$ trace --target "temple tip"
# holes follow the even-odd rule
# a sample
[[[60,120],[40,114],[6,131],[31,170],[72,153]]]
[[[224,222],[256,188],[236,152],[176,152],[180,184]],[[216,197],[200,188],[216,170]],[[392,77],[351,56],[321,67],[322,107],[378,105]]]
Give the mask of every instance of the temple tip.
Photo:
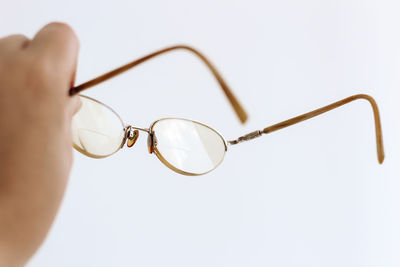
[[[237,114],[241,123],[244,124],[247,122],[248,118],[248,117],[247,113],[243,110],[241,110],[243,111]]]
[[[386,155],[382,154],[378,156],[378,160],[379,164],[383,164],[385,157],[385,156]]]

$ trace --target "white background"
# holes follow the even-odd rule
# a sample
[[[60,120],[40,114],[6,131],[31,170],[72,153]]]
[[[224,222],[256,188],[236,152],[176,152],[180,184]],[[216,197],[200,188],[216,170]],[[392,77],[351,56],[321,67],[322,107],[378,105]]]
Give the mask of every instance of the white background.
[[[146,127],[157,118],[171,116],[192,118],[209,124],[230,139],[357,93],[368,93],[375,97],[381,110],[385,149],[387,157],[383,165],[379,165],[376,159],[372,110],[366,101],[358,101],[303,123],[240,145],[230,148],[223,164],[211,174],[195,178],[178,175],[161,164],[154,155],[148,155],[144,134],[132,149],[124,149],[110,158],[100,160],[87,158],[77,153],[69,185],[57,219],[45,243],[30,263],[29,267],[64,266],[370,266],[400,266],[400,130],[398,117],[400,113],[400,65],[399,2],[394,0],[275,1],[235,0],[169,1],[108,1],[0,0],[0,36],[21,32],[30,37],[43,25],[54,20],[67,22],[74,28],[81,42],[77,82],[82,82],[154,50],[178,43],[190,44],[204,52],[218,67],[250,114],[250,121],[244,127],[240,124],[213,78],[199,60],[185,52],[172,53],[137,68],[86,93],[115,108],[127,122]]]

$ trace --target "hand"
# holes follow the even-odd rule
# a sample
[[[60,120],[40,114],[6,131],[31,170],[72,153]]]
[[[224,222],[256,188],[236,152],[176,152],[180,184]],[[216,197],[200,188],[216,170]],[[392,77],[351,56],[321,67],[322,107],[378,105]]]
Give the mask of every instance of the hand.
[[[79,98],[68,96],[68,90],[73,86],[79,47],[77,37],[69,26],[59,23],[51,23],[40,30],[32,40],[20,35],[14,35],[0,39],[0,266],[20,266],[25,264],[42,243],[55,217],[64,193],[72,163],[72,154],[71,119],[80,106]]]

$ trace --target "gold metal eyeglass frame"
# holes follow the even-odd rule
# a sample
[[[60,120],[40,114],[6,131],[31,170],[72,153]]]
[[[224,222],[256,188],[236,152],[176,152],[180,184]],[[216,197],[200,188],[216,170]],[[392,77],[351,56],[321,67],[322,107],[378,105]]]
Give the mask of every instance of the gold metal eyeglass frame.
[[[126,125],[121,117],[114,109],[107,105],[93,98],[83,95],[79,94],[79,96],[90,100],[102,105],[106,107],[117,116],[120,121],[123,128],[124,133],[124,137],[118,149],[116,149],[113,153],[102,156],[94,155],[74,144],[73,145],[74,148],[81,153],[89,157],[96,158],[98,159],[108,157],[116,153],[126,145],[127,147],[131,147],[135,144],[137,139],[139,136],[139,131],[146,132],[148,135],[147,141],[148,151],[151,154],[155,154],[160,161],[169,168],[174,171],[180,174],[189,176],[193,176],[202,175],[210,172],[216,169],[223,161],[224,157],[220,161],[215,167],[208,171],[203,173],[197,173],[187,172],[177,168],[171,164],[165,159],[157,148],[157,138],[155,137],[155,133],[153,129],[154,125],[160,121],[170,119],[174,119],[187,121],[196,123],[210,129],[220,137],[224,144],[225,151],[224,156],[227,150],[228,143],[220,133],[214,129],[207,125],[200,122],[182,118],[165,118],[159,119],[155,121],[151,124],[149,128],[143,128],[135,126],[130,125]]]
[[[267,127],[261,130],[257,130],[241,136],[234,140],[226,141],[217,131],[206,125],[198,122],[195,122],[209,128],[218,134],[224,140],[226,152],[228,145],[233,145],[259,137],[264,134],[268,134],[309,119],[359,99],[367,100],[371,105],[373,112],[375,125],[376,145],[378,162],[382,164],[385,156],[384,152],[382,130],[379,111],[376,102],[373,97],[365,94],[356,94],[328,105]],[[241,123],[246,123],[248,116],[244,109],[220,74],[211,62],[201,53],[197,50],[189,46],[181,45],[176,45],[159,50],[135,60],[84,83],[70,89],[69,94],[72,96],[96,85],[112,78],[153,58],[166,53],[177,50],[185,50],[194,54],[206,65],[214,76],[233,108]],[[133,146],[138,136],[138,131],[144,131],[148,133],[148,147],[149,153],[154,153],[159,159],[163,163],[172,170],[183,175],[201,175],[206,173],[197,174],[185,172],[171,165],[161,154],[157,149],[157,141],[153,134],[153,127],[159,120],[151,124],[150,128],[140,128],[129,125],[124,127],[125,135],[120,148],[126,143],[128,147]],[[122,122],[120,116],[112,109],[106,105],[96,100],[86,96],[79,95],[97,102],[107,107],[117,115]],[[98,158],[102,158],[97,156],[88,154],[85,151],[74,145],[75,149],[88,156]],[[220,165],[222,161],[206,174]]]

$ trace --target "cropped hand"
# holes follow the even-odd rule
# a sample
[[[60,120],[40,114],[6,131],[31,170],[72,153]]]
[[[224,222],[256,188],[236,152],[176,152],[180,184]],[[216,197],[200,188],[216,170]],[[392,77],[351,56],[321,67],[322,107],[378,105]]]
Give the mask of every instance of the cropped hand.
[[[71,28],[63,23],[51,23],[40,30],[32,40],[22,35],[13,35],[0,39],[0,266],[21,266],[25,264],[42,243],[55,217],[64,193],[72,163],[72,142],[70,125],[72,116],[80,107],[79,97],[69,97],[68,90],[73,86],[79,47],[78,40]]]

